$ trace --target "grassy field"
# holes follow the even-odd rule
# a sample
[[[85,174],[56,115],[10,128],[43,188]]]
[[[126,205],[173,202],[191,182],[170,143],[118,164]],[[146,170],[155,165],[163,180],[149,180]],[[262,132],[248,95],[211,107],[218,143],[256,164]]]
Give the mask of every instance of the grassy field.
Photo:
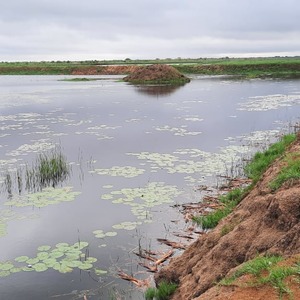
[[[107,69],[112,66],[129,66],[155,64],[168,64],[173,66],[181,72],[187,74],[220,75],[239,75],[252,78],[259,77],[294,78],[300,78],[300,57],[274,57],[270,58],[220,58],[216,59],[210,58],[186,59],[181,58],[173,59],[137,60],[132,60],[128,58],[124,60],[108,60],[76,61],[27,62],[0,62],[0,75],[55,75],[59,74],[66,75],[70,75],[79,71],[83,74],[108,74]]]

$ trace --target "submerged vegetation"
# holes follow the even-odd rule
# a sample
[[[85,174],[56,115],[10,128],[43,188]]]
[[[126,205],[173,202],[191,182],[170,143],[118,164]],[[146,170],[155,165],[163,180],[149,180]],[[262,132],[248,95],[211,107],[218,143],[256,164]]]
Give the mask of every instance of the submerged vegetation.
[[[201,225],[203,229],[210,229],[216,227],[220,221],[222,219],[231,213],[233,210],[249,192],[258,181],[269,166],[279,157],[283,155],[288,146],[296,139],[296,134],[289,134],[284,136],[277,142],[273,144],[265,151],[256,153],[250,163],[247,164],[244,169],[245,173],[252,181],[251,185],[244,188],[237,188],[220,197],[219,200],[222,205],[222,207],[213,211],[206,215],[200,216],[194,216],[193,219],[197,224]],[[290,158],[288,161],[288,166],[284,168],[274,181],[270,182],[270,188],[274,190],[278,189],[285,181],[292,179],[300,179],[300,162],[299,157],[297,160]],[[221,234],[226,234],[229,229],[225,227]]]

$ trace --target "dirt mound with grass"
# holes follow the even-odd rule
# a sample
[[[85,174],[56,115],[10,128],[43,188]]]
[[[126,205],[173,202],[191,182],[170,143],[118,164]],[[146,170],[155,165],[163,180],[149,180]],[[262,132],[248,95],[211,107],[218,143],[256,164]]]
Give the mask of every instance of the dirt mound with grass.
[[[245,274],[229,285],[225,286],[215,285],[221,280],[228,277],[247,262],[264,255],[282,256],[288,264],[292,258],[298,267],[298,277],[288,276],[284,279],[288,290],[294,293],[294,299],[299,299],[300,239],[300,180],[291,180],[286,182],[275,192],[270,189],[269,185],[287,164],[287,157],[292,157],[299,160],[300,152],[300,139],[298,135],[297,140],[286,150],[285,154],[274,162],[267,170],[251,191],[247,194],[234,211],[220,222],[215,229],[199,237],[199,239],[187,248],[180,257],[175,258],[155,276],[156,283],[164,281],[177,283],[178,287],[171,299],[175,300],[190,299],[206,300],[211,299],[279,299],[278,288],[274,288],[270,283],[254,286],[242,284],[248,280]],[[288,291],[281,299],[289,299]]]
[[[186,83],[191,80],[185,76],[173,67],[168,65],[158,64],[154,65],[150,65],[145,67],[144,66],[139,68],[134,71],[129,75],[124,78],[124,81],[132,83],[141,84],[182,84]]]

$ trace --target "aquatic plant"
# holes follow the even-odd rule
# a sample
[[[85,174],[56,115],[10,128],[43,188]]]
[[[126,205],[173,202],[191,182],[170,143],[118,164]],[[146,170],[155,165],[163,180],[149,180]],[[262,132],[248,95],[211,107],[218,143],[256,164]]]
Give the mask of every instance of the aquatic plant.
[[[55,187],[64,181],[69,177],[71,169],[69,164],[59,148],[55,148],[53,151],[39,154],[34,164],[30,167],[28,165],[19,167],[15,170],[7,171],[4,176],[4,188],[10,196],[16,191],[20,194],[24,189],[28,192],[34,192],[39,191],[46,187]]]
[[[121,176],[127,178],[132,178],[140,175],[144,173],[146,171],[143,169],[139,169],[135,167],[131,166],[113,166],[113,167],[105,169],[103,167],[102,169],[98,168],[93,171],[90,171],[90,173],[95,173],[101,175],[117,176]]]
[[[59,243],[54,247],[47,245],[40,246],[35,257],[21,256],[15,258],[14,261],[10,261],[0,262],[0,277],[5,277],[15,273],[24,271],[26,272],[30,271],[43,272],[52,269],[62,273],[72,272],[75,267],[81,270],[90,270],[94,268],[93,264],[98,261],[97,259],[89,256],[88,243],[83,241],[79,241],[71,245],[67,243]],[[97,276],[107,273],[104,270],[96,269]]]
[[[4,205],[8,206],[23,207],[30,206],[39,208],[48,206],[49,205],[57,204],[62,202],[66,202],[73,201],[76,196],[80,194],[80,192],[73,192],[72,187],[68,187],[58,188],[49,187],[41,190],[41,191],[24,195],[13,195],[9,200],[4,203]]]
[[[150,218],[151,216],[150,212],[151,208],[167,203],[172,203],[174,198],[182,193],[176,186],[166,185],[162,182],[152,182],[144,187],[134,188],[124,188],[118,191],[113,191],[108,194],[103,194],[100,199],[106,200],[110,200],[116,204],[123,204],[131,206],[131,210],[134,215],[140,220],[145,220]]]

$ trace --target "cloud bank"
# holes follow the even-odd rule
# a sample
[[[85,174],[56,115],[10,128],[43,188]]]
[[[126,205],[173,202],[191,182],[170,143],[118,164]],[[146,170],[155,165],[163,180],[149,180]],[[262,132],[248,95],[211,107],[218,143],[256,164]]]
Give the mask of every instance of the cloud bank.
[[[10,0],[1,4],[0,17],[0,61],[41,60],[70,60],[143,58],[189,57],[193,58],[200,57],[293,55],[300,55],[300,0],[212,0],[208,1],[200,0],[159,0],[112,0],[108,1],[90,0],[83,1],[75,0]]]

